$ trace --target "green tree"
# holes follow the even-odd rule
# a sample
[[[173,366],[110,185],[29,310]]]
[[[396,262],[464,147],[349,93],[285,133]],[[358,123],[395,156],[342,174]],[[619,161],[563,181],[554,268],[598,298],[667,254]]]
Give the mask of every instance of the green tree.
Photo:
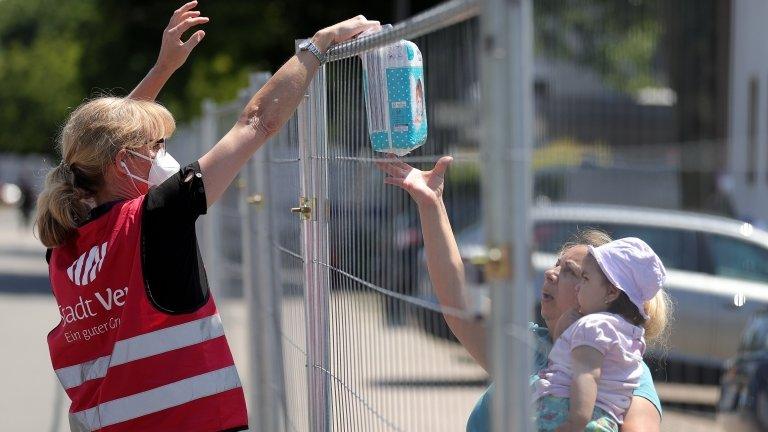
[[[93,1],[82,1],[74,5],[63,5],[57,2],[40,0],[5,0],[0,3],[0,89],[0,149],[8,151],[45,151],[50,149],[56,134],[56,126],[66,115],[68,108],[82,98],[82,89],[79,71],[83,50],[77,36],[78,27],[96,18]]]
[[[29,152],[53,152],[57,131],[71,109],[87,98],[102,94],[126,95],[152,66],[158,53],[162,33],[174,9],[183,3],[155,0],[0,0],[0,151]],[[273,71],[294,52],[294,38],[311,36],[315,30],[360,13],[388,22],[393,7],[385,1],[361,5],[350,0],[311,2],[304,0],[229,0],[201,2],[200,10],[212,20],[204,26],[206,37],[183,67],[175,74],[159,96],[159,101],[169,107],[179,121],[190,119],[199,113],[202,100],[209,97],[219,101],[231,100],[247,82],[247,73],[257,70]],[[435,0],[421,0],[410,5],[413,12],[439,3]]]
[[[659,63],[663,57],[659,51],[663,35],[663,3],[659,0],[536,0],[534,9],[535,13],[536,49],[539,54],[575,61],[601,74],[608,84],[620,91],[633,94],[642,87],[664,85],[666,80]]]

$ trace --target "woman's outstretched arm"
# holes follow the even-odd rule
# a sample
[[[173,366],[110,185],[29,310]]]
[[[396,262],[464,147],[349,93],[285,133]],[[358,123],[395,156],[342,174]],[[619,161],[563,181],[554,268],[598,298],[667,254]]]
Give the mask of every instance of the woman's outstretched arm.
[[[276,73],[251,99],[232,128],[210,151],[200,158],[199,162],[203,175],[208,206],[212,205],[224,192],[248,158],[257,150],[273,135],[278,132],[294,113],[320,64],[315,55],[308,51],[303,51],[286,62]],[[379,22],[368,20],[361,15],[318,31],[311,40],[324,53],[331,45],[350,39],[365,30],[379,26]]]
[[[381,170],[388,174],[385,183],[397,186],[407,191],[417,204],[423,234],[428,273],[436,294],[441,306],[466,311],[467,307],[464,295],[464,267],[442,197],[444,183],[443,178],[452,158],[443,156],[431,171],[421,171],[393,158],[391,162],[381,162],[377,164]],[[480,323],[462,318],[450,313],[443,313],[446,321],[456,337],[478,364],[489,371],[486,347],[486,329]]]
[[[183,65],[191,52],[203,38],[206,33],[202,30],[198,30],[185,42],[180,39],[183,33],[191,28],[208,22],[209,18],[200,16],[200,11],[193,10],[199,3],[195,0],[185,4],[174,12],[163,34],[161,46],[157,61],[144,78],[128,96],[129,98],[154,101],[172,74]]]

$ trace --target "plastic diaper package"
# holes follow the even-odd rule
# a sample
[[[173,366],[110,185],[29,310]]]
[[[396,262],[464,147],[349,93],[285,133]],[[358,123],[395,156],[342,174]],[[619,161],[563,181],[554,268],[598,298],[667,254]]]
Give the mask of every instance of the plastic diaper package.
[[[363,53],[361,57],[363,66],[363,81],[369,134],[373,150],[402,156],[421,146],[426,141],[428,128],[426,114],[425,87],[422,57],[417,45],[404,39],[395,43]],[[391,24],[383,27],[383,29],[391,28]],[[371,33],[365,32],[361,36]]]

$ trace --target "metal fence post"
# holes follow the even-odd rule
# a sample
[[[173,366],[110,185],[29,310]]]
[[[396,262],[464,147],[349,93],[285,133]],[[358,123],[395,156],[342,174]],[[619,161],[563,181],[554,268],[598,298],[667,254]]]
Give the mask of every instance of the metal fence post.
[[[491,409],[493,431],[531,431],[529,381],[533,353],[527,327],[532,315],[530,277],[531,223],[530,225],[532,126],[532,2],[528,0],[486,0],[481,20],[482,42],[482,73],[484,136],[482,151],[484,170],[483,196],[485,223],[490,262],[488,273],[492,288],[492,322],[490,327],[491,369],[496,388]]]
[[[302,196],[312,208],[311,216],[302,223],[305,265],[306,301],[305,305],[308,373],[309,428],[314,432],[330,431],[330,381],[327,373],[329,369],[329,340],[328,271],[318,263],[327,261],[327,251],[328,227],[325,215],[327,186],[324,165],[327,161],[321,157],[321,152],[325,152],[327,140],[326,123],[326,93],[325,66],[321,66],[311,83],[304,98],[297,111],[299,140],[299,152],[301,160],[301,176]]]
[[[271,193],[265,202],[266,212],[268,216],[269,235],[268,239],[270,248],[271,266],[272,284],[270,288],[270,316],[270,328],[274,329],[268,342],[271,349],[271,357],[274,368],[272,377],[274,380],[273,393],[277,399],[278,407],[283,411],[275,414],[275,421],[278,426],[278,430],[284,431],[288,429],[289,417],[287,386],[283,345],[284,341],[283,336],[284,330],[282,316],[284,279],[283,268],[283,255],[277,251],[276,247],[280,233],[279,222],[275,220],[273,207],[278,200],[277,195],[277,186],[272,182],[270,173],[264,173],[265,189]],[[286,142],[291,142],[290,126],[292,119],[273,139],[274,143],[262,151],[262,156],[268,164],[272,161],[272,150],[275,146],[284,147]],[[265,164],[265,169],[271,168]]]
[[[218,203],[208,208],[207,215],[203,218],[204,224],[203,230],[204,236],[204,248],[203,255],[206,265],[206,272],[209,283],[209,287],[215,298],[219,296],[221,292],[221,249],[218,242],[221,238],[221,220]],[[201,150],[200,157],[213,147],[217,141],[217,106],[212,100],[206,99],[203,103],[202,108],[201,135]]]
[[[284,384],[281,364],[275,364],[282,361],[280,343],[276,336],[277,332],[274,305],[274,282],[270,213],[266,204],[269,188],[267,168],[267,147],[256,152],[241,173],[246,185],[241,191],[243,258],[243,289],[247,307],[247,323],[250,385],[247,392],[251,414],[250,425],[256,430],[268,432],[281,431],[280,402],[284,393]],[[243,98],[247,99],[258,91],[272,75],[265,72],[251,74],[249,87]]]
[[[316,390],[324,400],[324,418],[318,424],[326,431],[331,431],[332,413],[332,402],[330,382],[330,288],[330,269],[325,264],[329,263],[330,245],[329,223],[328,218],[330,211],[328,173],[327,105],[326,101],[327,93],[326,68],[323,64],[314,80],[308,103],[312,103],[312,118],[317,119],[312,129],[315,139],[313,147],[313,182],[316,205],[314,210],[316,214],[315,227],[315,249],[313,262],[316,287],[315,300],[312,304],[314,309],[313,317],[317,322],[314,335],[317,346],[311,349],[316,350],[314,375],[318,386]]]

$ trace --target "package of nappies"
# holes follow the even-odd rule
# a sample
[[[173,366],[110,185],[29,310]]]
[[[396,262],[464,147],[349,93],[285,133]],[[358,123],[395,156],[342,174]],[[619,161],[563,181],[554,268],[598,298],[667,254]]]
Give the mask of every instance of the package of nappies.
[[[410,41],[401,40],[390,45],[369,51],[361,55],[363,66],[363,81],[369,133],[372,147],[376,151],[390,153],[402,156],[410,152],[424,143],[427,137],[427,123],[425,97],[425,87],[422,57],[418,47]]]

